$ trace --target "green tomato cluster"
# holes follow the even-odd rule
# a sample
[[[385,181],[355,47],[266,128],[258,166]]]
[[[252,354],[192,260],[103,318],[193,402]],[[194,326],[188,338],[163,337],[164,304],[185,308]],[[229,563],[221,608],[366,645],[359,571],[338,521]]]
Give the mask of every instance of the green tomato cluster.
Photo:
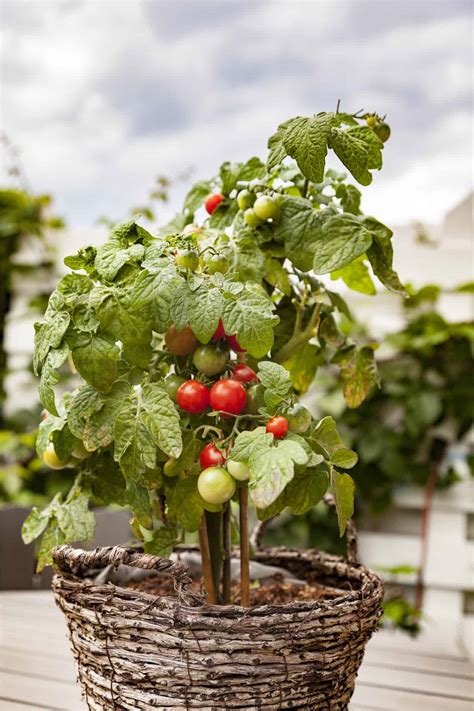
[[[257,197],[248,190],[242,190],[237,197],[238,206],[244,213],[244,220],[251,228],[256,228],[268,221],[277,221],[280,216],[280,208],[277,201],[273,198],[267,195],[261,195]]]

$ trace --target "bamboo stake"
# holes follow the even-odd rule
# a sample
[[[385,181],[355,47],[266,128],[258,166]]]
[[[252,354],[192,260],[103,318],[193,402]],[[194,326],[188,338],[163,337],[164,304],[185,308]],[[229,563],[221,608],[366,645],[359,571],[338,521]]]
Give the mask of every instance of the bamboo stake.
[[[240,528],[240,564],[241,586],[241,605],[245,607],[250,607],[250,586],[249,563],[249,542],[248,519],[248,489],[245,485],[240,488],[239,492],[240,512],[239,510]]]
[[[203,514],[200,525],[199,531],[199,535],[203,574],[205,587],[208,594],[208,600],[210,604],[216,604],[216,596],[215,592],[210,558],[208,534],[207,529],[205,516]]]
[[[223,524],[223,543],[224,555],[222,579],[223,585],[222,591],[224,604],[229,604],[231,597],[231,515],[231,505],[229,501],[224,509]]]

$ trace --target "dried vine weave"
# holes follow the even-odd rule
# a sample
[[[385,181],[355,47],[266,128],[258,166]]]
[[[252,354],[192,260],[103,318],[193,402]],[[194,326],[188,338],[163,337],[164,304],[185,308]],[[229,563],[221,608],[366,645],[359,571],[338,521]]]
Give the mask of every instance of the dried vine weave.
[[[320,581],[341,589],[341,594],[335,598],[245,609],[238,606],[221,607],[207,604],[203,598],[190,590],[190,582],[185,565],[120,547],[98,549],[89,553],[62,545],[54,551],[56,574],[53,583],[56,600],[66,617],[80,682],[90,710],[185,709],[328,709],[333,710],[347,709],[367,641],[377,626],[383,590],[381,579],[365,567],[321,552],[272,549],[260,550],[256,556],[259,561],[284,567],[302,577],[315,573]],[[158,597],[110,583],[99,585],[84,577],[88,570],[102,568],[112,563],[117,566],[121,563],[147,569],[154,569],[173,576],[178,598]]]

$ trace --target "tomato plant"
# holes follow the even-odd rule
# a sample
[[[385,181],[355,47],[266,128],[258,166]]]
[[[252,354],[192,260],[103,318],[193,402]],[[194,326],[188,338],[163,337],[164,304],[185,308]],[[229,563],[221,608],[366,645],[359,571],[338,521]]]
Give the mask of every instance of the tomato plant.
[[[64,260],[71,271],[58,282],[42,322],[36,324],[34,368],[40,379],[40,397],[49,414],[39,427],[38,450],[41,457],[52,443],[60,462],[67,462],[78,439],[90,454],[76,465],[77,477],[69,495],[40,513],[35,509],[23,527],[26,541],[42,536],[41,561],[48,561],[50,541],[74,541],[93,529],[93,515],[88,509],[89,499],[129,506],[135,535],[147,552],[169,555],[173,540],[183,540],[184,531],[207,533],[210,516],[230,526],[229,498],[239,499],[242,521],[246,521],[248,501],[262,521],[287,509],[298,515],[312,509],[328,490],[334,495],[341,536],[352,513],[353,481],[348,472],[358,458],[342,441],[331,416],[316,420],[298,404],[300,396],[308,390],[320,365],[330,361],[338,370],[349,408],[357,407],[378,382],[372,343],[358,344],[340,328],[341,318],[351,318],[348,305],[323,274],[370,295],[375,289],[371,273],[391,291],[405,293],[392,264],[391,230],[376,219],[362,214],[359,190],[350,178],[325,166],[327,151],[333,151],[357,184],[368,185],[382,165],[383,142],[365,121],[366,113],[349,114],[336,111],[296,117],[278,126],[270,138],[268,159],[222,164],[218,174],[191,187],[180,213],[154,236],[134,220],[114,228],[103,246],[85,248]],[[70,357],[77,371],[78,387],[60,396],[55,390],[59,370]],[[211,563],[230,557],[227,535],[208,536]],[[209,595],[220,602],[229,602],[218,586]],[[242,586],[242,602],[248,605],[248,587]],[[248,553],[248,540],[244,536],[239,545]],[[211,437],[223,454],[216,455]]]

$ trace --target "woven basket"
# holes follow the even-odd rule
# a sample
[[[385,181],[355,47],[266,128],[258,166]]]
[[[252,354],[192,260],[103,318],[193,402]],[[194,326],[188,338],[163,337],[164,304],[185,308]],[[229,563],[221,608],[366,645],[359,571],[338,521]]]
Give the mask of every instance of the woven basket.
[[[202,596],[191,590],[188,570],[183,564],[120,547],[103,548],[88,552],[60,545],[53,553],[56,570],[53,586],[57,603],[65,615],[80,682],[89,709],[263,709],[270,711],[281,709],[347,709],[367,642],[377,626],[384,587],[377,575],[356,562],[355,536],[351,532],[347,560],[312,550],[262,549],[255,556],[259,561],[286,568],[300,577],[316,573],[318,580],[341,590],[335,598],[245,609],[235,605],[225,607],[207,604]],[[84,576],[92,569],[100,569],[111,564],[122,564],[169,574],[173,577],[178,597],[159,597],[113,584],[95,584]]]

